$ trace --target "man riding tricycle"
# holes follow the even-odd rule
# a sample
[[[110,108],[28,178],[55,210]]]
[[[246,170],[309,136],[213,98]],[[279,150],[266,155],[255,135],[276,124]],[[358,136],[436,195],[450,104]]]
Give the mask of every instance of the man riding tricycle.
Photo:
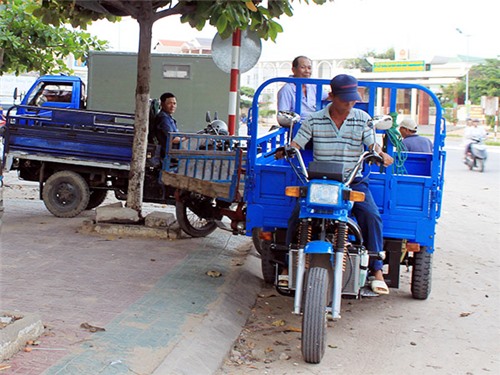
[[[259,243],[264,281],[275,285],[280,293],[294,297],[294,313],[302,315],[302,354],[306,362],[319,363],[324,355],[327,317],[340,319],[341,296],[362,297],[389,293],[389,287],[399,287],[399,270],[401,263],[412,267],[411,293],[415,299],[426,299],[430,293],[432,257],[435,225],[440,212],[445,154],[443,150],[445,132],[439,102],[432,92],[422,86],[369,82],[360,82],[369,100],[364,103],[358,92],[357,81],[352,76],[340,75],[331,80],[306,80],[319,86],[330,84],[330,103],[299,125],[292,114],[280,114],[290,117],[289,125],[262,136],[258,137],[258,101],[252,106],[245,186],[246,218],[246,234],[261,233]],[[389,116],[374,116],[377,90],[387,90],[395,99],[397,90],[419,89],[434,100],[436,108],[434,153],[425,155],[405,152],[399,146],[395,120]],[[280,81],[294,81],[298,85],[306,83],[304,79],[279,78],[267,82],[256,91],[256,99],[266,85]],[[391,101],[389,112],[395,112],[396,99]],[[313,150],[305,146],[312,140]],[[353,107],[355,103],[367,112]]]
[[[275,285],[279,293],[294,297],[294,313],[302,315],[302,354],[306,362],[319,363],[324,353],[327,317],[340,319],[342,296],[357,298],[390,293],[388,288],[398,288],[401,264],[412,268],[411,293],[415,299],[426,300],[431,290],[431,273],[436,221],[440,214],[443,184],[445,124],[438,99],[430,90],[420,85],[379,82],[358,82],[352,76],[340,75],[331,80],[299,78],[277,78],[266,81],[257,89],[249,115],[248,136],[229,147],[210,150],[171,150],[166,157],[178,160],[175,169],[170,170],[168,161],[162,179],[164,183],[182,190],[177,199],[192,211],[211,230],[218,226],[239,234],[251,235],[260,254],[264,282]],[[259,118],[260,96],[283,82],[298,85],[317,85],[317,108],[323,108],[300,123],[300,116],[290,113],[281,113],[278,117],[280,126],[267,130]],[[403,148],[395,117],[398,105],[409,106],[410,111],[415,112],[414,103],[397,103],[400,92],[419,94],[419,116],[425,118],[432,106],[436,116],[427,120],[435,126],[433,153],[412,153]],[[331,92],[328,101],[322,101],[323,86],[328,86]],[[300,112],[302,90],[296,90],[297,113]],[[218,136],[227,141],[235,136]],[[208,235],[198,229],[194,234]],[[312,140],[312,150],[307,144]]]

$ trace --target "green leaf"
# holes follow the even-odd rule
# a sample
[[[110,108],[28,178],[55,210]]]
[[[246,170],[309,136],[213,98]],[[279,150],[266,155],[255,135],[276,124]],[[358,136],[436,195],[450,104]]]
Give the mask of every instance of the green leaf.
[[[224,15],[220,15],[215,25],[219,33],[223,33],[226,30],[227,26],[227,19]]]

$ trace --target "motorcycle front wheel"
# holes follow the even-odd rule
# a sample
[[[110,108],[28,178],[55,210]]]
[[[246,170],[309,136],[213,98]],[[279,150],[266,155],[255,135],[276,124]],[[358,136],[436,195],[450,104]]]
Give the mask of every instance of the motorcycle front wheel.
[[[324,268],[318,267],[314,267],[308,270],[304,293],[304,298],[301,347],[303,358],[306,362],[316,364],[320,362],[325,352],[326,338],[326,312],[328,284],[328,271]]]

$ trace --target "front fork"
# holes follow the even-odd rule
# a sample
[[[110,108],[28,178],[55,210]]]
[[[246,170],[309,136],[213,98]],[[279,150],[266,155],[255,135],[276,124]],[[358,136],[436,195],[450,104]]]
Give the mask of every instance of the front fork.
[[[340,319],[342,289],[344,254],[347,236],[347,224],[343,222],[337,222],[337,232],[335,238],[335,242],[334,251],[332,255],[333,281],[331,300],[332,302],[331,310],[333,319]],[[309,220],[303,219],[300,224],[299,231],[299,246],[297,254],[297,263],[296,284],[293,314],[300,314],[302,305],[303,289],[306,266],[306,255],[304,250],[306,245],[311,239],[311,228]]]
[[[294,300],[294,307],[293,314],[300,314],[301,310],[304,280],[305,275],[306,263],[306,258],[305,254],[304,249],[306,245],[311,239],[311,232],[312,230],[310,220],[306,219],[302,219],[299,226],[299,231],[298,252],[297,259],[298,257],[297,267],[296,286]]]
[[[334,281],[332,291],[332,319],[340,319],[341,298],[342,292],[342,287],[344,263],[344,250],[346,246],[347,238],[347,231],[348,233],[347,223],[343,222],[337,222],[337,233],[335,238],[334,255]]]

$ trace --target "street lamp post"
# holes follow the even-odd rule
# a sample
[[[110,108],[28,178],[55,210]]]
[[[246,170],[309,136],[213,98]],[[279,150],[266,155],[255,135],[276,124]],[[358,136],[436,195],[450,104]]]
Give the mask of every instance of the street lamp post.
[[[469,39],[471,35],[469,34],[465,34],[460,28],[456,28],[456,31],[462,35],[466,38],[466,54],[465,59],[466,67],[465,86],[466,84],[465,91],[465,99],[466,113],[466,117],[469,118],[470,113],[469,92],[469,70],[470,70],[468,66],[469,54]]]

